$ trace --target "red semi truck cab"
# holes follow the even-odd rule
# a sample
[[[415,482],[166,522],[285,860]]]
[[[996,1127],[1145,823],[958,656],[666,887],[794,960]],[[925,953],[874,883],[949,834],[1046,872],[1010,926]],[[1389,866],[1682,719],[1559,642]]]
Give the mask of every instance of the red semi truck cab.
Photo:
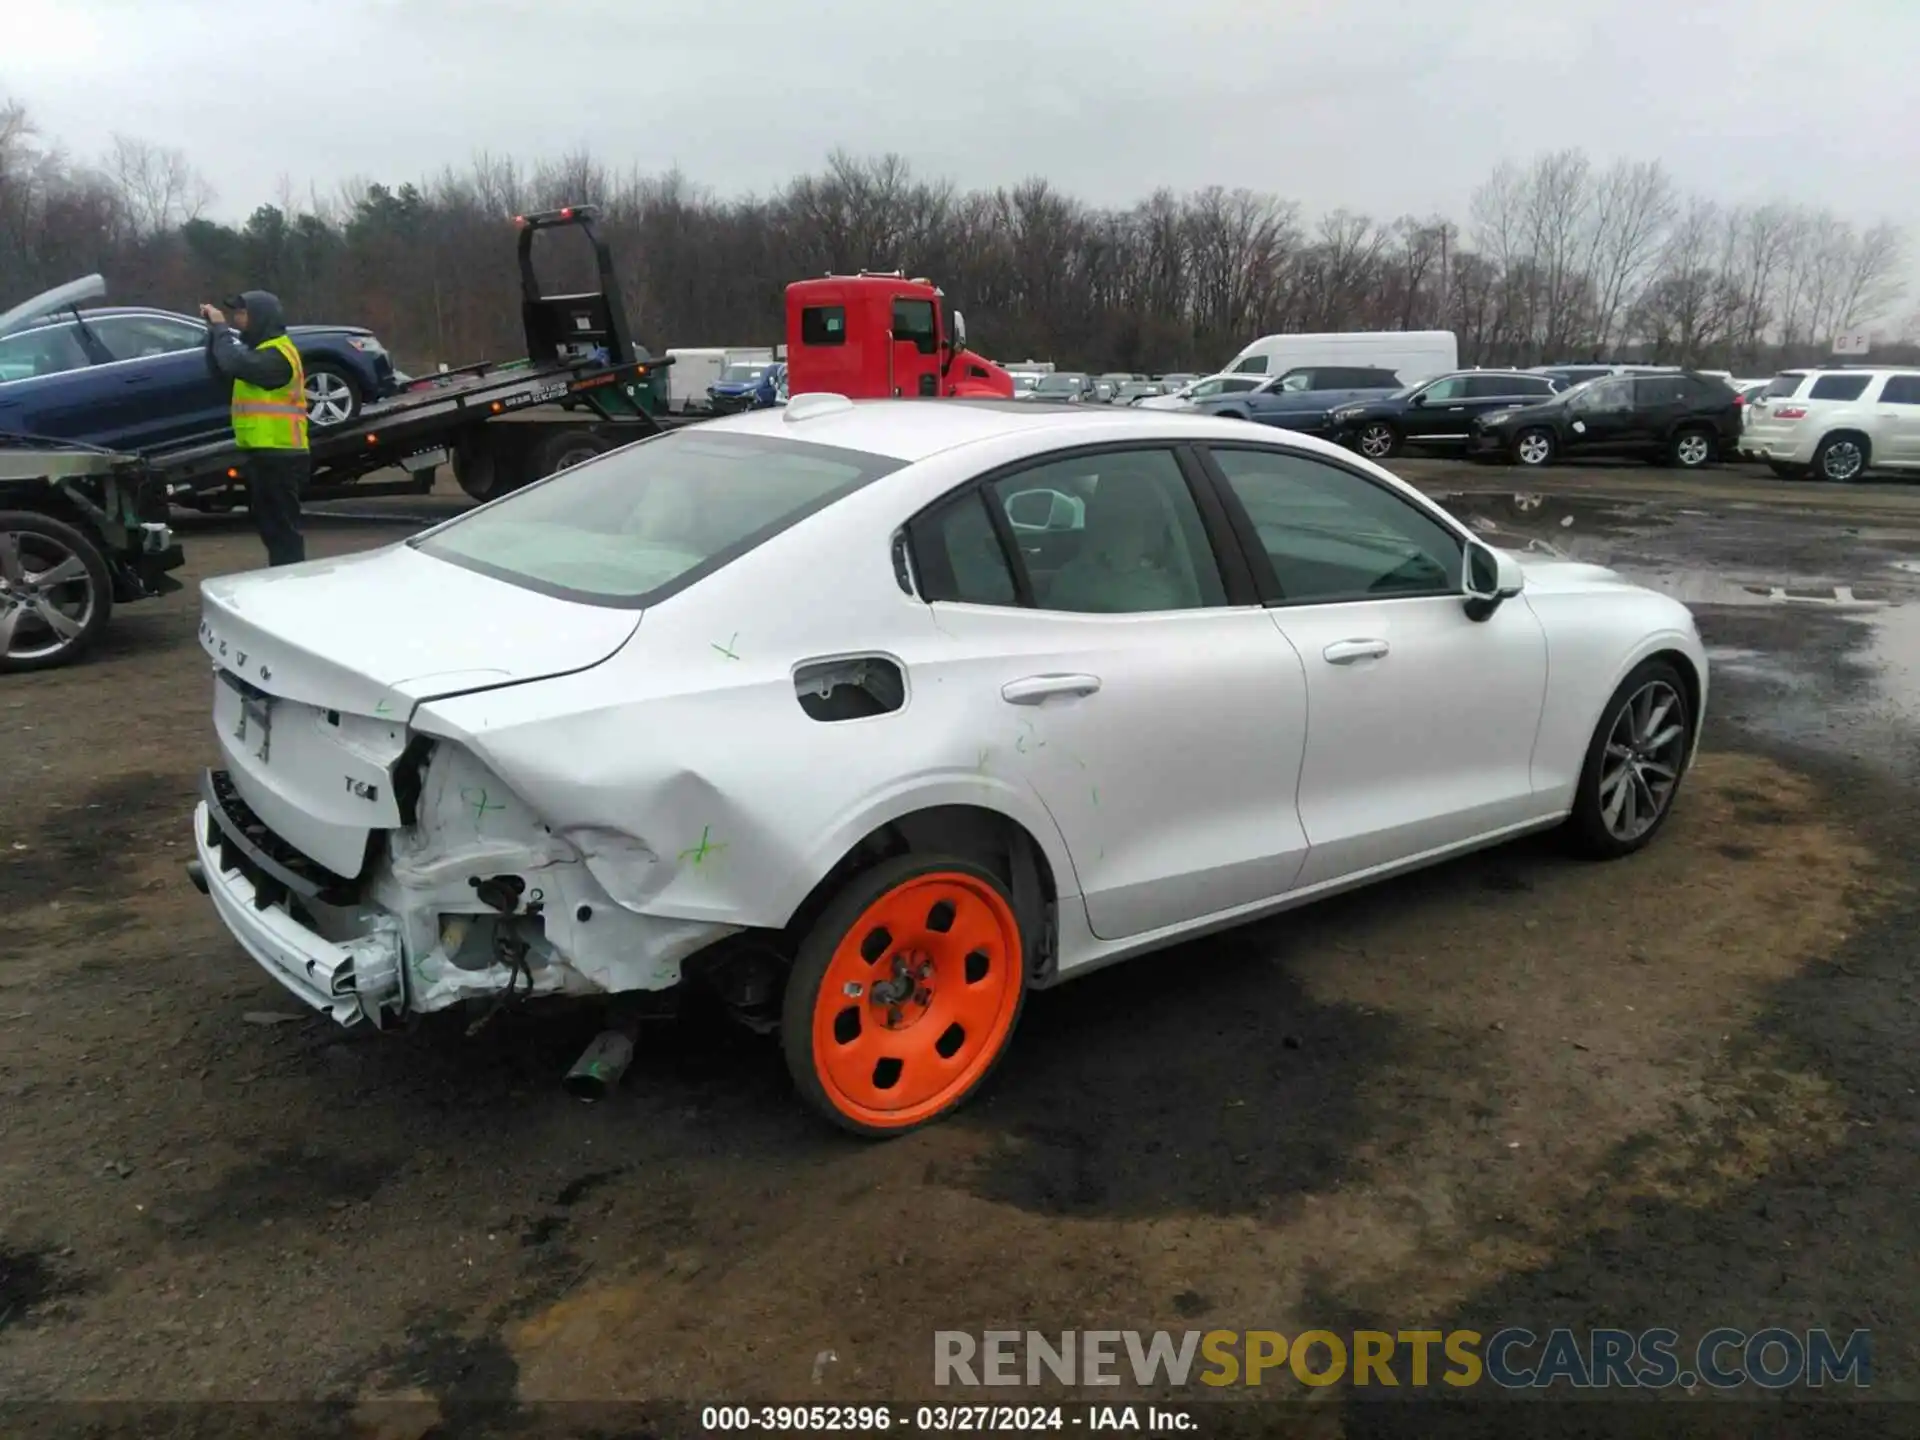
[[[945,311],[942,292],[925,279],[909,279],[902,273],[862,272],[855,276],[829,276],[792,283],[786,289],[786,331],[789,394],[832,392],[855,399],[931,397],[1013,398],[1011,374],[965,348],[965,323],[959,313]]]

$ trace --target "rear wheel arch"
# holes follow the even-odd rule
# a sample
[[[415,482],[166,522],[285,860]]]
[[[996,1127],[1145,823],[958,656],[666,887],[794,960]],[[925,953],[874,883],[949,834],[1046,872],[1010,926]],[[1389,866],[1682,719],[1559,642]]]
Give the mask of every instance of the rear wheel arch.
[[[1831,447],[1842,442],[1850,442],[1858,446],[1861,456],[1860,468],[1851,478],[1859,478],[1872,465],[1873,449],[1871,438],[1861,429],[1843,426],[1825,433],[1815,448],[1811,469],[1816,478],[1825,478],[1824,465],[1827,453]]]
[[[912,854],[938,854],[968,859],[988,870],[1007,887],[1026,935],[1031,959],[1031,984],[1045,985],[1055,970],[1055,908],[1060,893],[1055,864],[1044,843],[1022,822],[1003,811],[975,804],[942,804],[910,810],[875,825],[828,867],[791,913],[782,931],[791,946],[796,946],[833,901],[856,876],[896,857]]]

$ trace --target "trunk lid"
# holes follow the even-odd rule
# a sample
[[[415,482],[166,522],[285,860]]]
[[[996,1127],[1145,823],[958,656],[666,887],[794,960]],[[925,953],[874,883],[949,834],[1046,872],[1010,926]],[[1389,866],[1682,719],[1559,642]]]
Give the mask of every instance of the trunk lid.
[[[253,815],[282,839],[339,876],[354,879],[362,868],[371,832],[401,825],[393,774],[409,740],[407,723],[416,705],[430,698],[541,679],[589,668],[616,653],[638,627],[641,611],[577,603],[529,591],[397,545],[362,554],[204,581],[199,640],[216,667],[214,719],[225,770]]]

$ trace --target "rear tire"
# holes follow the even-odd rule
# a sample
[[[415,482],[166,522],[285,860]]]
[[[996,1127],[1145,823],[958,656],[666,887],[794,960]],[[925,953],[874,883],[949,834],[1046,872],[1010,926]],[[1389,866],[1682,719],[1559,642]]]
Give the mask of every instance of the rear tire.
[[[558,430],[536,444],[531,456],[531,472],[534,479],[542,478],[598,457],[613,447],[596,435],[584,430]]]
[[[1850,483],[1863,477],[1870,463],[1870,444],[1864,436],[1851,432],[1840,432],[1823,438],[1812,459],[1813,478],[1834,483]]]
[[[907,854],[855,875],[827,906],[802,939],[782,1000],[782,1048],[795,1085],[809,1106],[839,1127],[871,1139],[903,1134],[952,1113],[977,1091],[1005,1053],[1024,1004],[1028,975],[1020,921],[1006,888],[990,871],[970,861],[942,855]]]
[[[103,553],[93,537],[65,522],[34,511],[0,511],[0,673],[49,669],[76,661],[93,645],[110,618],[113,604],[111,576]]]
[[[1716,447],[1712,433],[1696,427],[1681,430],[1674,435],[1668,447],[1668,461],[1678,468],[1690,470],[1703,468],[1716,458]]]
[[[509,487],[503,483],[494,449],[479,437],[457,443],[452,456],[452,466],[455,479],[462,490],[475,501],[485,503],[505,493]]]
[[[1576,849],[1592,858],[1613,860],[1645,847],[1667,822],[1692,752],[1694,725],[1685,682],[1673,662],[1656,658],[1644,662],[1629,673],[1609,699],[1590,742],[1567,831]]]

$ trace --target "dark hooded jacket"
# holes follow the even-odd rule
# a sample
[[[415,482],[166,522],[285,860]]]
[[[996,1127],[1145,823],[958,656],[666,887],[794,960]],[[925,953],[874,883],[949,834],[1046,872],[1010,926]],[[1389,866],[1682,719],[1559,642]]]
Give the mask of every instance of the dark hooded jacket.
[[[286,333],[282,307],[276,295],[257,289],[242,293],[248,315],[248,325],[242,332],[227,324],[209,326],[206,354],[209,366],[216,375],[270,389],[288,384],[292,377],[291,363],[277,349],[259,349],[263,342]]]

